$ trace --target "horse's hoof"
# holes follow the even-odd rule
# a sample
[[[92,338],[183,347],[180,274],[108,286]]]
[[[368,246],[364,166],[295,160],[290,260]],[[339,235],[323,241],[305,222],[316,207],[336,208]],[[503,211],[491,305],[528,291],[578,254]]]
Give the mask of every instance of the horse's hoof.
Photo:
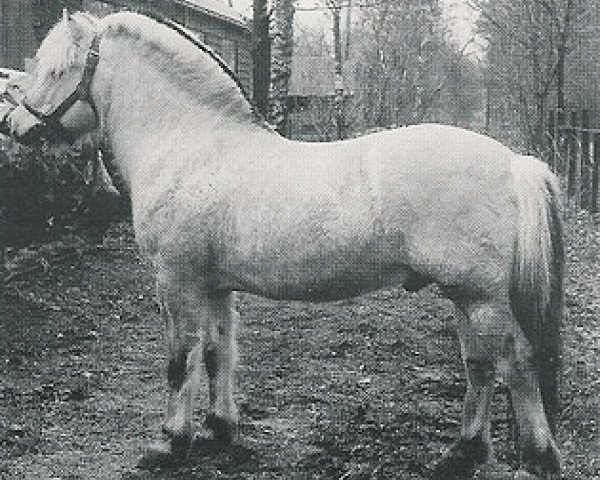
[[[238,426],[237,422],[219,417],[213,413],[207,415],[205,423],[207,428],[211,429],[215,443],[220,445],[227,446],[231,445],[237,437],[238,431]]]
[[[181,435],[176,435],[172,436],[170,440],[171,454],[174,459],[178,460],[186,458],[189,452],[193,439],[193,435],[189,434],[185,434]]]
[[[523,480],[535,479],[539,478],[544,479],[560,479],[561,475],[561,460],[559,451],[553,441],[547,445],[545,450],[537,448],[526,448],[522,454],[520,467],[518,472],[522,477]]]
[[[514,480],[514,472],[507,464],[495,462],[491,462],[483,465],[478,469],[473,478],[475,480]]]
[[[560,480],[561,476],[560,472],[554,473],[543,472],[535,474],[528,471],[524,469],[519,469],[516,473],[513,480]]]
[[[169,445],[163,441],[149,446],[138,461],[137,466],[138,468],[146,470],[154,470],[162,468],[171,468],[174,464],[174,459]]]
[[[164,425],[162,429],[164,435],[170,440],[170,454],[176,459],[181,459],[186,457],[189,452],[194,436],[191,431],[176,432]]]
[[[516,473],[514,477],[514,480],[539,480],[540,477],[537,476],[531,473],[526,471],[526,470],[521,469],[516,472]]]
[[[430,478],[433,480],[462,480],[473,477],[478,467],[486,462],[490,456],[490,448],[483,443],[481,439],[473,439],[469,440],[461,439],[450,448],[434,466]]]

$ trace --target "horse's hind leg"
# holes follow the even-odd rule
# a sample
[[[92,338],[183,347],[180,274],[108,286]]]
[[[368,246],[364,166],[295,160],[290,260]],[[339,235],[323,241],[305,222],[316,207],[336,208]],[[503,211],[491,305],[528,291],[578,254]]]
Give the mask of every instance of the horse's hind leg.
[[[492,447],[490,435],[490,410],[494,387],[496,368],[501,351],[501,341],[504,331],[505,317],[497,306],[482,304],[465,309],[457,307],[458,329],[464,366],[466,371],[467,387],[463,408],[463,417],[460,438],[444,455],[435,467],[434,479],[464,479],[473,475],[477,467],[489,460],[492,454]]]
[[[206,426],[213,431],[214,439],[218,442],[224,444],[230,444],[237,434],[238,414],[233,398],[233,384],[234,372],[237,354],[236,330],[237,322],[237,314],[232,304],[233,294],[229,292],[219,292],[211,295],[212,310],[208,320],[204,345],[204,359],[209,379],[209,388],[210,410],[206,420]]]
[[[512,334],[507,340],[505,349],[506,379],[510,389],[519,432],[520,454],[520,467],[535,475],[560,474],[560,455],[549,426],[542,401],[539,384],[539,376],[535,365],[532,347],[519,326],[515,324],[516,328]]]

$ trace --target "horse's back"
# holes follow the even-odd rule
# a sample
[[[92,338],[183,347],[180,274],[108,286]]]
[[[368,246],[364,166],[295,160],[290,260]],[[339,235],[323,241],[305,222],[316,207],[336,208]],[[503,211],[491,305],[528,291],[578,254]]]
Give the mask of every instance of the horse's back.
[[[312,145],[284,140],[276,151],[265,150],[254,166],[244,159],[238,195],[234,202],[238,217],[233,223],[238,238],[228,245],[229,265],[237,265],[239,275],[246,270],[244,288],[253,288],[248,284],[269,277],[268,286],[258,288],[267,292],[277,284],[285,294],[287,284],[299,297],[305,289],[315,293],[318,289],[337,288],[341,293],[374,288],[418,278],[445,283],[480,284],[508,275],[514,237],[516,211],[512,190],[510,166],[512,152],[489,138],[459,129],[437,125],[424,125],[383,132],[347,141]]]

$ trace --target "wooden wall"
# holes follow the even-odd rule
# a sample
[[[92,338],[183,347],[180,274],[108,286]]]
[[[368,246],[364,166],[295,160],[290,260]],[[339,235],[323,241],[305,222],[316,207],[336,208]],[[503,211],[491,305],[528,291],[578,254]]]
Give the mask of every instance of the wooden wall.
[[[148,9],[172,19],[195,31],[209,45],[217,51],[235,72],[250,96],[252,92],[252,71],[251,34],[249,26],[242,26],[208,14],[203,11],[196,10],[177,1],[157,0],[146,1],[126,0],[113,0],[105,2],[94,0],[0,0],[0,66],[24,71],[27,58],[32,58],[41,41],[51,26],[59,19],[63,7],[66,6],[73,10],[77,9],[86,10],[99,15],[103,15],[123,7],[135,10],[142,8]]]
[[[138,0],[112,0],[103,2],[95,0],[82,0],[82,9],[98,14],[102,14],[124,7],[134,11],[143,8],[171,19],[185,26],[196,33],[223,58],[236,74],[250,96],[252,92],[252,69],[251,34],[249,26],[241,26],[233,22],[229,22],[182,4],[176,1],[156,0],[143,2]]]

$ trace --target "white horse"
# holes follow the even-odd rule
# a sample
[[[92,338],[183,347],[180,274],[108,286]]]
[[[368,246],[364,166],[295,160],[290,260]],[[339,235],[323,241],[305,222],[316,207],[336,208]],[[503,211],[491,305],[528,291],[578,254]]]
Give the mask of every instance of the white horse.
[[[490,138],[453,127],[432,124],[409,127],[329,144],[307,144],[282,138],[255,114],[229,70],[211,50],[175,25],[130,13],[118,13],[99,20],[86,14],[66,15],[50,32],[37,53],[37,65],[26,88],[26,97],[6,120],[13,134],[24,141],[53,131],[69,139],[98,128],[114,153],[116,165],[130,190],[137,243],[155,266],[158,292],[167,333],[169,398],[164,426],[173,455],[185,455],[193,435],[192,414],[204,362],[209,379],[209,412],[206,422],[216,440],[227,443],[235,438],[239,416],[232,398],[236,343],[235,291],[246,291],[276,299],[325,300],[341,298],[396,284],[413,290],[435,281],[456,306],[467,384],[460,438],[436,466],[438,478],[462,478],[491,457],[490,409],[496,372],[503,373],[512,395],[519,431],[521,468],[535,474],[557,473],[561,465],[551,426],[556,421],[563,262],[559,192],[555,177],[541,161],[517,155]]]

